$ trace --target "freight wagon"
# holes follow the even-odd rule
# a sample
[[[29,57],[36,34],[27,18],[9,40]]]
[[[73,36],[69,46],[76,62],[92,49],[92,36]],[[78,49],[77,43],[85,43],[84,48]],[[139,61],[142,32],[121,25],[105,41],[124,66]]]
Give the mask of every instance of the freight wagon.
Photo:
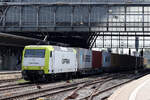
[[[142,57],[137,57],[128,55],[118,54],[110,54],[110,65],[106,67],[102,67],[102,70],[105,72],[113,72],[124,71],[138,69],[142,69],[144,65],[144,63],[142,62],[144,62]]]
[[[111,61],[110,57],[110,53],[105,51],[100,51],[102,52],[98,51],[92,51],[92,57],[93,57],[92,61],[93,63],[92,64],[93,68],[100,68],[105,67],[103,68],[108,67],[109,67],[111,62],[110,59]]]
[[[87,49],[79,48],[75,48],[76,52],[77,65],[78,71],[79,72],[82,74],[88,73],[88,72],[92,71],[92,51]]]

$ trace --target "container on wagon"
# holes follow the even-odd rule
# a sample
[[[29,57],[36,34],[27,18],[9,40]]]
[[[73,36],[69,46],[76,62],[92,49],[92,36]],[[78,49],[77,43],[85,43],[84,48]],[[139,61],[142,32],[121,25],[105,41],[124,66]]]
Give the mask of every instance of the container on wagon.
[[[105,67],[109,67],[111,63],[111,61],[110,57],[111,57],[109,52],[103,51],[92,51],[92,60],[93,58],[92,64],[93,68],[100,68]]]
[[[102,52],[100,51],[92,51],[92,66],[94,69],[97,68],[101,68],[102,64]]]
[[[119,54],[111,54],[111,67],[119,67],[120,65],[120,58]]]
[[[77,52],[76,55],[77,53],[77,60],[78,70],[91,69],[92,67],[92,51],[88,49],[79,48],[75,48]]]
[[[110,67],[111,63],[111,53],[110,52],[102,51],[102,67]]]

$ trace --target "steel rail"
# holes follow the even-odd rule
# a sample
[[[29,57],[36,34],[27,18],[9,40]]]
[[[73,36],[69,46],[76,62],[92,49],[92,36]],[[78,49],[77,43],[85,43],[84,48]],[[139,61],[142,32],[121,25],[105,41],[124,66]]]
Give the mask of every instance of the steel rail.
[[[94,97],[105,92],[107,92],[122,85],[123,85],[132,81],[143,76],[144,75],[146,74],[141,74],[143,75],[140,75],[131,79],[124,82],[122,82],[113,86],[111,86],[105,89],[101,90],[97,90],[97,92],[95,92],[95,93],[91,95],[91,94],[87,96],[80,99],[81,100],[86,100],[84,99],[88,100],[86,99],[91,100],[93,100]],[[108,94],[105,98],[104,96],[103,99],[104,99],[108,98]],[[91,99],[88,99],[89,98]]]
[[[111,76],[108,76],[107,78],[107,76],[103,78],[100,79],[102,80],[98,79],[94,80],[80,83],[75,85],[75,84],[72,86],[70,86],[61,90],[58,90],[57,92],[57,90],[53,92],[44,94],[43,95],[31,98],[30,99],[30,100],[39,98],[40,97],[44,97],[52,95],[63,92],[73,90],[75,89],[75,92],[77,88],[77,90],[81,88],[82,88],[83,85],[83,87],[91,85],[98,83],[103,82],[104,79],[106,79],[106,81],[109,81],[113,79],[114,78],[109,78],[114,76],[115,75]],[[66,98],[63,100],[67,100],[67,96]],[[81,85],[81,87],[79,86],[77,85]],[[68,97],[70,97],[69,95]]]
[[[42,97],[48,95],[56,94],[61,92],[66,91],[72,90],[78,87],[79,84],[83,84],[87,82],[89,82],[89,83],[97,80],[98,81],[101,79],[108,77],[108,76],[100,78],[99,78],[95,80],[92,80],[94,79],[79,82],[75,83],[68,84],[66,85],[67,84],[63,85],[65,84],[58,86],[52,87],[48,87],[40,89],[38,89],[34,90],[21,93],[12,95],[11,96],[7,96],[0,98],[2,100],[11,99],[15,99],[28,97],[28,99],[35,99],[42,96]],[[115,75],[110,75],[113,76]]]
[[[92,85],[97,83],[102,84],[104,82],[110,81],[114,79],[115,78],[107,78],[109,79],[97,81],[89,83],[85,83],[84,85],[78,87],[68,96],[63,100],[73,99],[72,98],[72,96],[76,94],[78,93],[76,92],[80,90],[80,89],[85,87],[86,86]]]
[[[15,79],[6,79],[0,80],[0,83],[11,82],[21,79],[22,78],[17,78]]]
[[[20,88],[32,86],[35,86],[35,84],[32,84],[29,82],[25,83],[17,84],[19,83],[15,84],[11,84],[0,86],[0,91],[10,90]]]

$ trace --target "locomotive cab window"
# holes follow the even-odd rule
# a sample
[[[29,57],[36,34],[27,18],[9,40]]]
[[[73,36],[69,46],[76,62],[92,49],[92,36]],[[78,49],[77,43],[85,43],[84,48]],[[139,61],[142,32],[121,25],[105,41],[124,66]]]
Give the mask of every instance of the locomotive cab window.
[[[44,58],[45,56],[45,50],[43,49],[26,49],[25,52],[24,57],[31,57]]]

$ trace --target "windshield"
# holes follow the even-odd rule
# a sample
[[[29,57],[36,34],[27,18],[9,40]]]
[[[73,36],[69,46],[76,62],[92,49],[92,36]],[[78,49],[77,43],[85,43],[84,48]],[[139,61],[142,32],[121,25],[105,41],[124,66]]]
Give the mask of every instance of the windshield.
[[[26,48],[24,57],[33,57],[44,58],[45,56],[45,50],[43,49],[27,49]]]

